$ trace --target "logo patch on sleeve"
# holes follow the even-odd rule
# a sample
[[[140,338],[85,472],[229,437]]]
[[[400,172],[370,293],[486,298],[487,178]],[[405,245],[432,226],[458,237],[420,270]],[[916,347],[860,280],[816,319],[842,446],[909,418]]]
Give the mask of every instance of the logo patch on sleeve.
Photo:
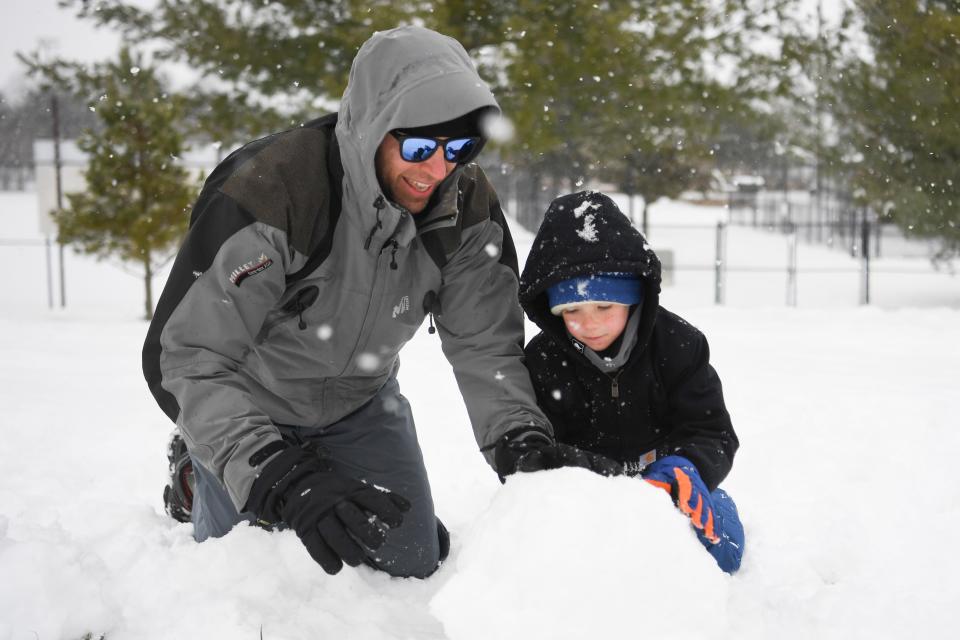
[[[259,274],[268,268],[273,265],[273,260],[262,253],[257,260],[247,262],[233,270],[229,277],[229,281],[236,286],[239,287],[244,280],[251,276]]]

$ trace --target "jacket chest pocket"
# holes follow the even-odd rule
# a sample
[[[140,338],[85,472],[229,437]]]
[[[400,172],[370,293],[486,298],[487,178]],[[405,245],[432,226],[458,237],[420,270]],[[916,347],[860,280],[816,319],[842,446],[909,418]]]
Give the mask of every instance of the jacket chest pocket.
[[[265,320],[255,340],[255,344],[262,344],[281,325],[285,323],[295,323],[298,329],[305,330],[307,326],[304,316],[305,312],[316,303],[319,296],[319,289],[315,284],[297,289],[293,294],[280,308],[272,311]]]
[[[625,447],[636,447],[651,443],[663,437],[661,413],[657,406],[657,395],[652,377],[632,374],[628,371],[623,373],[615,381],[611,375],[596,379],[593,390],[591,421],[597,431],[603,433],[604,440],[615,441]]]
[[[280,304],[269,313],[255,339],[255,350],[265,370],[264,377],[271,379],[305,379],[323,377],[329,374],[334,366],[333,337],[335,330],[329,323],[330,312],[327,302],[328,293],[323,287],[323,282],[313,280],[308,283],[300,283],[286,294]]]

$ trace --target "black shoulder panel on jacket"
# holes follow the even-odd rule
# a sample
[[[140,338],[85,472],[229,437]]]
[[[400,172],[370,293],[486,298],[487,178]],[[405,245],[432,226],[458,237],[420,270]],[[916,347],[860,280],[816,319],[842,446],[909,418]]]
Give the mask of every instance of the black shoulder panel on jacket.
[[[292,247],[311,256],[303,270],[287,276],[288,281],[294,280],[308,268],[312,268],[329,253],[331,231],[339,215],[343,172],[334,133],[336,113],[306,123],[301,127],[255,140],[233,152],[218,165],[207,179],[191,215],[190,228],[180,249],[160,298],[143,347],[142,364],[144,375],[157,402],[171,420],[176,421],[180,409],[174,397],[162,388],[160,336],[167,322],[195,280],[197,274],[207,271],[225,241],[241,229],[258,221],[285,230]]]
[[[468,169],[474,177],[469,181],[464,190],[464,198],[469,193],[476,201],[476,205],[464,214],[463,229],[488,219],[500,226],[503,233],[502,247],[499,262],[504,265],[509,267],[519,279],[519,272],[517,255],[510,231],[497,194],[489,180],[478,165],[471,165]]]
[[[507,266],[519,277],[519,273],[516,250],[495,190],[479,166],[472,164],[464,167],[459,183],[458,207],[461,214],[455,225],[444,227],[424,233],[421,237],[423,244],[439,268],[443,267],[460,246],[463,231],[488,219],[499,225],[503,232],[503,244],[499,262]]]
[[[319,213],[330,209],[331,190],[339,190],[340,184],[331,185],[329,165],[332,135],[332,122],[328,131],[316,120],[311,125],[293,129],[271,136],[268,143],[251,146],[248,154],[219,188],[221,192],[233,199],[259,221],[284,231],[292,247],[304,255],[309,254],[313,248],[312,244],[326,236],[328,219]],[[335,160],[339,164],[339,152]]]
[[[470,164],[465,166],[460,182],[460,202],[470,202],[471,206],[465,209],[461,206],[462,215],[461,228],[466,229],[491,217],[494,207],[500,209],[500,204],[496,192],[483,171],[477,164]]]

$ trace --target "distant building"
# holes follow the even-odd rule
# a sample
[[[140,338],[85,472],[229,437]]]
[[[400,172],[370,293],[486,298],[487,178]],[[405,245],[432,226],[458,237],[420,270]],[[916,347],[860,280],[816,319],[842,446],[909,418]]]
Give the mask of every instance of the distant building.
[[[57,206],[57,191],[54,141],[50,139],[36,139],[33,146],[35,166],[35,185],[37,201],[38,229],[41,234],[48,236],[56,236],[56,227],[50,214]],[[85,185],[84,173],[87,165],[87,155],[77,147],[75,140],[61,140],[60,145],[61,187],[63,198],[62,206],[67,206],[66,193],[84,191]],[[208,143],[185,152],[179,159],[182,165],[196,175],[199,171],[205,178],[223,157],[219,149]]]

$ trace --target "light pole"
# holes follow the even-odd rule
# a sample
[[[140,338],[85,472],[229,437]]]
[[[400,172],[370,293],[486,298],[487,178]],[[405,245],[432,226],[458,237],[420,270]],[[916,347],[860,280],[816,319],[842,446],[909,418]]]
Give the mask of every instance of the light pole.
[[[58,99],[55,92],[51,92],[51,106],[55,177],[56,191],[56,205],[58,211],[62,209],[62,168],[60,142],[60,124]],[[60,299],[61,308],[65,308],[66,304],[64,256],[65,252],[63,243],[58,238],[59,250]]]

